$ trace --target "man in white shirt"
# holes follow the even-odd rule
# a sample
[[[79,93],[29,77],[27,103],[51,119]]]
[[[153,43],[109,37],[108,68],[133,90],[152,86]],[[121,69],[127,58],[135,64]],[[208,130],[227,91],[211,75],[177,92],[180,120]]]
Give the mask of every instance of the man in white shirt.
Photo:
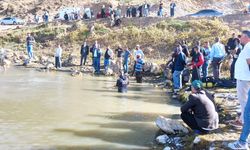
[[[237,121],[231,123],[231,125],[239,127],[243,125],[244,123],[244,110],[247,102],[248,96],[248,92],[250,88],[250,31],[243,31],[242,34],[240,41],[244,45],[244,49],[242,51],[239,55],[235,65],[235,79],[237,79],[237,93],[238,99],[240,103],[241,109],[241,114],[240,118],[236,120]]]
[[[61,68],[61,59],[62,53],[62,49],[60,45],[60,43],[56,49],[55,56],[55,67],[57,68]]]
[[[134,60],[137,60],[137,55],[139,55],[140,54],[142,59],[144,59],[144,54],[142,50],[141,50],[139,45],[136,45],[136,48],[134,52]]]

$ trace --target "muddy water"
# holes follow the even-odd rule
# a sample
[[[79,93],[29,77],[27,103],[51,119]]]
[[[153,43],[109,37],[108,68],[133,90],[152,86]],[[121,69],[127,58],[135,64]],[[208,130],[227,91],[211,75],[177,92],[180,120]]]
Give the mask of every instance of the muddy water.
[[[123,150],[130,149],[149,149],[156,133],[157,129],[153,122],[159,114],[171,117],[176,117],[179,112],[178,104],[169,100],[163,91],[154,88],[147,84],[138,85],[135,83],[131,82],[128,94],[119,94],[113,87],[115,83],[113,78],[85,76],[77,78],[73,78],[64,73],[43,73],[32,70],[26,70],[13,68],[4,73],[0,71],[0,150],[12,150],[16,149],[21,150],[52,149],[67,149],[74,150],[83,149],[100,150],[119,149]]]

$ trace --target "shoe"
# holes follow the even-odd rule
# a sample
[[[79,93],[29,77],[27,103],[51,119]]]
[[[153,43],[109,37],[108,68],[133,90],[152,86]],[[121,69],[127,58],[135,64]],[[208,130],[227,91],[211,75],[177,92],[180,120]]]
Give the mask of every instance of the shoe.
[[[234,127],[238,128],[242,128],[243,126],[242,122],[239,120],[235,120],[237,121],[230,122],[229,124]]]
[[[243,144],[239,141],[234,141],[236,142],[229,143],[228,146],[230,149],[235,150],[249,150],[248,144],[246,143],[247,144]]]

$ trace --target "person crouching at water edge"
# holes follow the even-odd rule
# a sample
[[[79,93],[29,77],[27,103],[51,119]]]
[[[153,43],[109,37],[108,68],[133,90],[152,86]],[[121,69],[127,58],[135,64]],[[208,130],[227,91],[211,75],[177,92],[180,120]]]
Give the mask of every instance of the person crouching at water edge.
[[[56,47],[55,56],[55,67],[57,68],[61,68],[61,63],[62,49],[59,43],[57,49]]]
[[[192,94],[190,94],[188,99],[189,99],[181,108],[181,117],[184,122],[197,134],[202,133],[207,133],[210,131],[218,128],[219,118],[214,104],[211,97],[203,90],[202,86],[202,82],[198,80],[196,80],[192,82],[192,87],[191,85],[192,90]]]
[[[134,67],[136,79],[137,83],[142,83],[142,75],[144,63],[143,59],[141,58],[141,54],[137,54],[137,58],[135,62],[135,69]]]
[[[118,88],[118,92],[121,93],[127,93],[127,86],[129,85],[129,81],[128,76],[126,73],[124,76],[122,72],[121,75],[120,75],[118,80],[117,81],[116,85]]]

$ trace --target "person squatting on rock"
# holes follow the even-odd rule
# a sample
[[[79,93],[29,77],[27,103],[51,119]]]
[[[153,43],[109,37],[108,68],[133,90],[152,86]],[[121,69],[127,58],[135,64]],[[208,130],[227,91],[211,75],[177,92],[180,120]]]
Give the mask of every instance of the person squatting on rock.
[[[80,53],[81,55],[80,66],[85,65],[87,60],[87,58],[89,54],[89,46],[87,45],[87,41],[86,41],[82,44]]]
[[[57,68],[61,68],[61,66],[62,68],[61,63],[62,49],[59,43],[57,49],[56,47],[55,56],[55,67]]]
[[[143,73],[144,60],[141,58],[141,54],[138,54],[137,57],[137,59],[135,63],[135,69],[134,67],[135,72],[135,75],[137,83],[142,83],[142,77],[143,79],[142,71]]]
[[[196,81],[193,81],[191,86],[192,94],[190,94],[188,99],[189,99],[181,108],[181,117],[184,122],[196,133],[207,133],[210,131],[218,128],[219,120],[218,114],[216,110],[215,106],[211,98],[208,97],[206,93],[202,88],[202,82],[198,80],[194,80]]]
[[[124,75],[122,72],[121,75],[120,75],[118,80],[117,81],[116,85],[118,88],[118,92],[121,93],[127,93],[128,88],[127,88],[129,84],[129,80],[127,74]]]

